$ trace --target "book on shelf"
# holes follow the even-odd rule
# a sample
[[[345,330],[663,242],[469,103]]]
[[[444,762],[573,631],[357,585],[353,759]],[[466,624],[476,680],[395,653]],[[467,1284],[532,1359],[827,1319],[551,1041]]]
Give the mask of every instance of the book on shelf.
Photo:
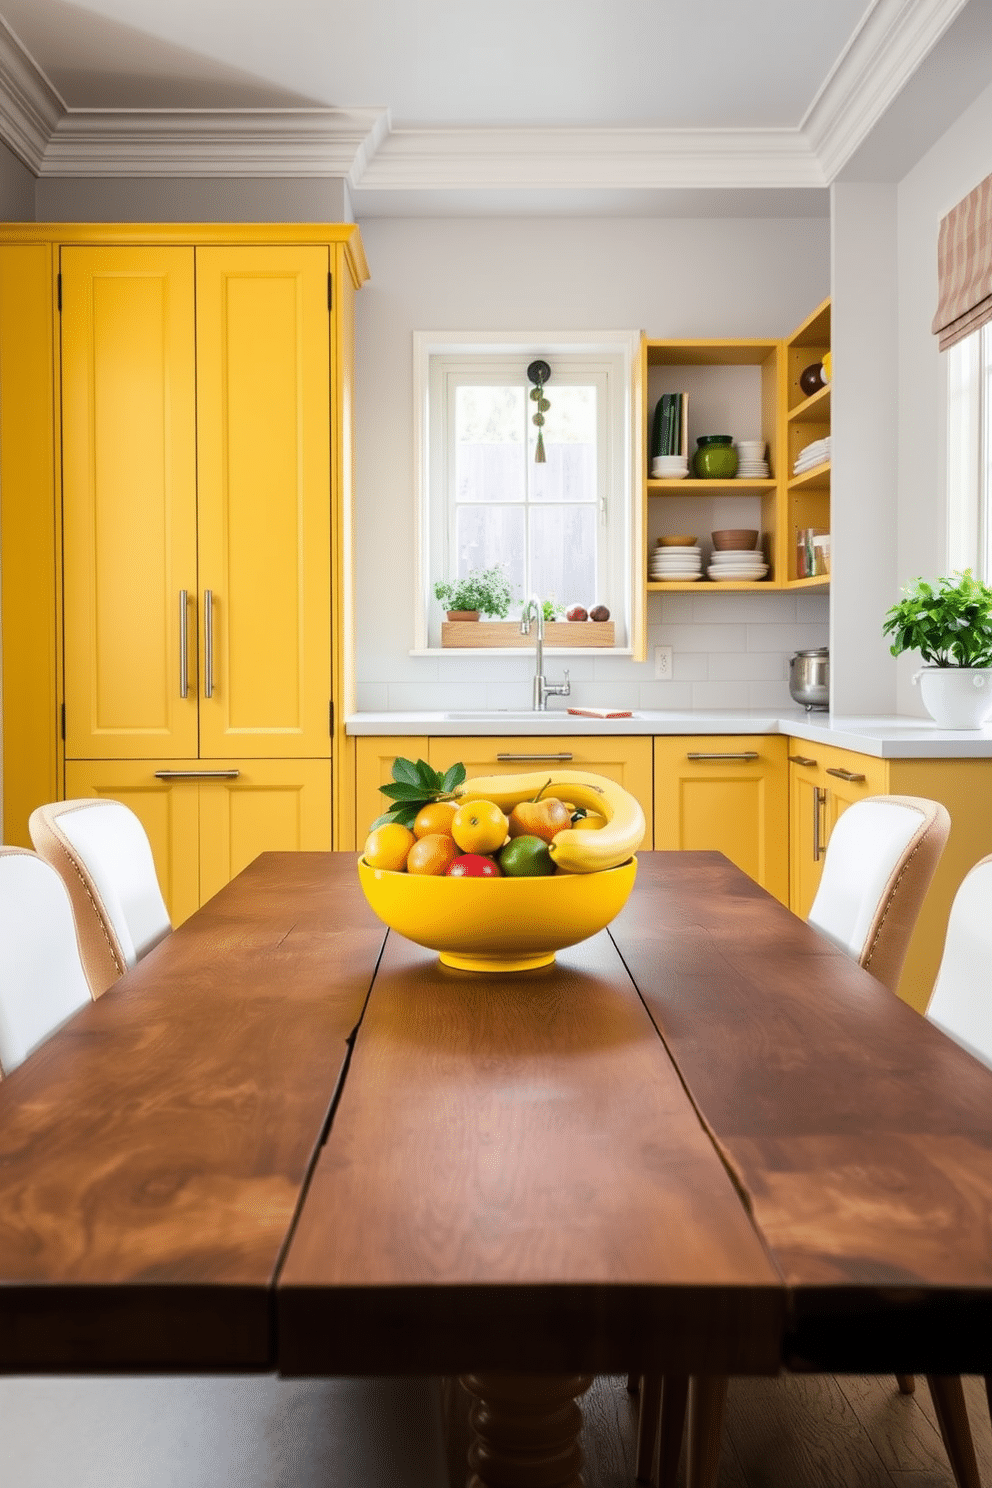
[[[664,393],[656,405],[652,427],[651,458],[683,454],[687,453],[687,416],[688,396],[683,393]]]

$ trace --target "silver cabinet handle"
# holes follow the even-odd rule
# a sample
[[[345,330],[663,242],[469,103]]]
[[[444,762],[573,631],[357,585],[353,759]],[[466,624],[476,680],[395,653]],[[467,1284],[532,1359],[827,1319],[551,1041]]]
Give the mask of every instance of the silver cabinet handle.
[[[822,843],[821,836],[821,813],[825,807],[827,792],[825,788],[815,787],[813,794],[813,840],[812,849],[814,862],[818,862],[825,852],[825,847]]]
[[[801,755],[788,755],[788,761],[806,767],[812,768],[817,766],[817,760]]]
[[[760,757],[758,751],[745,751],[741,752],[715,752],[711,753],[701,752],[689,752],[686,756],[687,760],[695,762],[706,761],[754,761]]]
[[[236,769],[204,770],[166,770],[154,771],[156,779],[167,780],[204,779],[235,779],[239,777],[240,771]]]
[[[212,590],[206,589],[204,593],[204,695],[207,699],[213,696],[213,601]]]
[[[862,773],[851,772],[842,768],[837,768],[827,767],[826,772],[827,774],[851,783],[864,783],[867,777]]]
[[[180,657],[179,662],[179,694],[182,699],[188,698],[188,592],[185,588],[180,593],[179,638]]]
[[[496,758],[498,762],[565,762],[573,760],[573,755],[570,751],[562,753],[497,753]]]

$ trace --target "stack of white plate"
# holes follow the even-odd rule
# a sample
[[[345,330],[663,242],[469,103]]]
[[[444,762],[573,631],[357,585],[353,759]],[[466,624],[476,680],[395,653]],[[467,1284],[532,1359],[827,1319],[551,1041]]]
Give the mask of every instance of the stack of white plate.
[[[688,455],[670,455],[668,456],[657,456],[652,459],[651,468],[651,479],[681,479],[688,476]]]
[[[713,552],[707,571],[709,579],[719,582],[757,581],[763,579],[767,573],[768,567],[760,550],[724,550]]]
[[[690,547],[678,546],[659,547],[651,551],[649,558],[649,580],[653,582],[690,582],[698,580],[701,576],[702,564],[699,544]]]
[[[741,440],[736,442],[739,460],[737,478],[768,478],[770,474],[769,465],[765,457],[766,445],[763,440]]]

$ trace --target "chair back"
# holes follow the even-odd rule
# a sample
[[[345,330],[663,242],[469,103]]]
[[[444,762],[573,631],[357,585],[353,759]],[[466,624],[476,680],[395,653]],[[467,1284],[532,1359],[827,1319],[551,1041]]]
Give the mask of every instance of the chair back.
[[[0,1069],[8,1075],[50,1034],[91,998],[80,957],[71,904],[60,876],[34,853],[19,848],[1,847],[0,852]]]
[[[35,809],[29,820],[30,835],[38,853],[58,870],[68,890],[76,918],[82,960],[93,996],[97,997],[171,931],[171,921],[161,893],[148,838],[137,816],[119,801],[89,798],[52,803]]]
[[[820,884],[807,920],[891,990],[896,990],[916,920],[949,834],[950,820],[947,810],[939,803],[921,798],[894,795],[869,797],[850,806],[838,819],[829,841]]]
[[[966,876],[958,890],[951,908],[942,960],[926,1014],[927,1018],[986,1065],[992,1068],[992,997],[989,990],[992,973],[992,855],[981,860]]]

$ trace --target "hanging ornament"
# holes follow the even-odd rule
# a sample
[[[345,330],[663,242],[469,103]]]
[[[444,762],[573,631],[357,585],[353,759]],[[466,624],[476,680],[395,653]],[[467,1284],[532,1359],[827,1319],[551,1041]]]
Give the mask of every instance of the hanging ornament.
[[[531,420],[538,429],[535,453],[535,463],[546,463],[546,457],[543,436],[543,427],[545,423],[545,415],[551,405],[544,395],[544,385],[551,377],[551,369],[548,363],[542,360],[535,360],[527,367],[527,376],[530,382],[535,384],[530,393],[530,399],[538,406]]]

